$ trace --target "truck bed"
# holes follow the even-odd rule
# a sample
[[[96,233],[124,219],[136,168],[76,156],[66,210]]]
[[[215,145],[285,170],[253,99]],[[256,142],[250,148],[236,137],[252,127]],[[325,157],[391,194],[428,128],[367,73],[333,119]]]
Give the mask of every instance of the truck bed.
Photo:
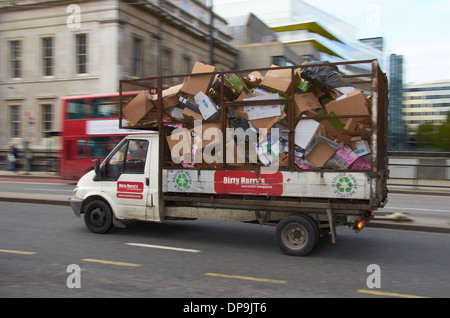
[[[270,172],[262,162],[230,163],[226,160],[217,160],[212,163],[174,162],[168,142],[168,138],[177,129],[184,128],[193,137],[194,124],[192,118],[186,116],[181,119],[168,114],[168,109],[164,104],[166,100],[162,93],[174,87],[165,88],[163,83],[183,83],[188,79],[207,75],[224,78],[236,74],[243,78],[255,72],[263,75],[275,69],[271,68],[252,70],[190,74],[120,81],[120,95],[133,91],[145,90],[153,97],[151,109],[146,115],[146,121],[130,124],[121,128],[159,131],[159,179],[160,199],[166,206],[171,207],[172,216],[176,216],[177,207],[215,207],[221,209],[268,211],[277,212],[306,210],[311,211],[327,209],[337,210],[341,213],[361,211],[371,211],[383,206],[386,202],[387,194],[386,182],[388,177],[387,162],[387,80],[377,61],[373,60],[326,64],[342,67],[350,67],[354,65],[367,65],[368,71],[362,74],[342,75],[353,86],[367,95],[369,102],[369,114],[341,115],[305,112],[295,117],[295,93],[289,94],[282,99],[262,101],[231,101],[224,94],[225,83],[221,80],[219,92],[214,99],[218,106],[219,115],[214,122],[223,133],[230,125],[229,109],[237,110],[245,106],[267,106],[280,104],[284,105],[285,116],[281,125],[287,134],[288,146],[283,163]],[[313,120],[317,122],[339,120],[346,122],[351,118],[368,122],[370,134],[364,137],[370,148],[370,167],[362,169],[316,167],[305,169],[296,162],[297,149],[294,143],[296,125],[303,120]],[[297,71],[309,65],[278,68],[290,72],[293,79]],[[125,117],[123,109],[127,106],[120,102],[120,126]],[[227,153],[230,149],[228,145],[221,148],[221,158],[227,158]],[[204,121],[205,125],[212,121]]]

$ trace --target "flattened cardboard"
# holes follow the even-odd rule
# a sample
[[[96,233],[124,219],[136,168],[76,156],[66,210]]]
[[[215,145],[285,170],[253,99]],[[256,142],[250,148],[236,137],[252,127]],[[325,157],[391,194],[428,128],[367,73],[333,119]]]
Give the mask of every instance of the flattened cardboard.
[[[199,92],[207,93],[214,79],[215,75],[213,74],[208,74],[204,75],[194,75],[186,77],[182,85],[181,91],[187,94],[195,95]],[[193,69],[192,74],[204,73],[217,72],[217,69],[213,66],[205,64],[200,62],[196,62]]]
[[[132,99],[124,106],[122,110],[125,117],[132,125],[137,125],[139,122],[154,106],[150,101],[148,93],[145,91],[141,91],[137,96]]]
[[[322,140],[320,140],[307,156],[307,160],[312,163],[312,164],[318,168],[322,168],[329,159],[333,156],[336,151],[336,149],[329,145],[329,144]]]

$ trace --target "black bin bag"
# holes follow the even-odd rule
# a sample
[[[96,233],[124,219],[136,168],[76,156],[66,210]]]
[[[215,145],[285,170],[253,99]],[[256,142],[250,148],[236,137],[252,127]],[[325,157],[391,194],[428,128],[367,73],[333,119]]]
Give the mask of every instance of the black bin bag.
[[[348,87],[353,86],[341,76],[338,69],[336,65],[309,66],[316,64],[322,64],[329,63],[326,61],[321,61],[319,62],[309,62],[306,67],[302,67],[301,72],[301,77],[306,80],[317,86],[326,96],[330,97],[330,90],[340,87]]]

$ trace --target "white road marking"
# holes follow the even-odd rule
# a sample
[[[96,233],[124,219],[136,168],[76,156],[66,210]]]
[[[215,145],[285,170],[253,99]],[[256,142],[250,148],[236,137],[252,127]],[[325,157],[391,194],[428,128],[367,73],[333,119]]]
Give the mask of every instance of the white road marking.
[[[384,209],[388,209],[405,210],[423,211],[441,212],[449,213],[450,211],[448,210],[438,210],[429,208],[427,209],[415,208],[411,208],[393,207],[384,207]]]
[[[202,252],[199,250],[189,249],[173,247],[156,245],[145,244],[137,243],[125,243],[126,245],[133,246],[151,248],[162,249],[178,251],[186,252],[197,253]]]

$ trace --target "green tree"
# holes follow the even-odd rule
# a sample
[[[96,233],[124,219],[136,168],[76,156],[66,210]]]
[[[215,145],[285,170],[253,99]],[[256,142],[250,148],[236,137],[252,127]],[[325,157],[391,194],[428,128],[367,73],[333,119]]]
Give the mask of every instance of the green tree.
[[[447,116],[447,118],[446,122],[445,122],[439,126],[437,134],[437,139],[439,143],[441,149],[445,151],[450,151],[450,111]]]
[[[447,115],[447,120],[443,123],[438,125],[429,123],[425,123],[420,125],[418,129],[417,138],[417,143],[418,147],[423,148],[438,148],[444,151],[450,151],[450,111]]]
[[[418,147],[423,148],[431,148],[436,146],[437,130],[437,126],[431,123],[424,123],[419,126],[417,134],[417,143]]]

